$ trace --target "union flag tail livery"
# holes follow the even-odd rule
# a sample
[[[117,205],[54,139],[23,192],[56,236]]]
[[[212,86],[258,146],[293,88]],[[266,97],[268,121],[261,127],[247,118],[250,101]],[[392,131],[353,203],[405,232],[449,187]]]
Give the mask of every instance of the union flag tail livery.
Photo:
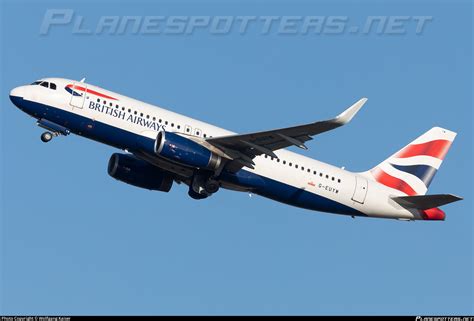
[[[361,217],[389,218],[407,221],[420,220],[445,220],[445,213],[437,207],[462,199],[451,194],[425,195],[456,135],[453,131],[435,127],[371,170],[363,173],[356,173],[286,150],[290,145],[307,150],[306,143],[318,135],[333,130],[350,122],[366,103],[366,98],[360,99],[334,118],[290,127],[243,134],[238,134],[212,125],[84,82],[60,78],[46,78],[11,90],[10,99],[20,110],[37,119],[37,125],[47,130],[41,136],[42,142],[50,142],[55,136],[74,134],[121,149],[124,153],[113,153],[108,162],[108,173],[114,179],[141,188],[168,193],[175,183],[188,185],[188,195],[195,200],[205,199],[217,193],[220,188],[256,194],[282,203],[309,210]],[[150,205],[156,201],[150,199]]]
[[[419,137],[370,171],[374,180],[384,185],[398,190],[410,196],[419,195],[425,195],[434,177],[441,165],[448,151],[456,136],[456,133],[439,127],[435,127]]]

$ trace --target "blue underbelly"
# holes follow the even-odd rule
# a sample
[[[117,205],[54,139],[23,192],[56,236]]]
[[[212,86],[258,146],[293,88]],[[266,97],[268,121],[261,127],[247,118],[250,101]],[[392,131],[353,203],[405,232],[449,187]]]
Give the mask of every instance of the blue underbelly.
[[[358,216],[366,216],[366,215],[354,209],[327,198],[303,189],[297,188],[285,183],[253,173],[243,169],[234,174],[224,172],[219,178],[226,182],[248,188],[249,190],[258,195],[280,202],[290,205],[306,209],[325,212]]]

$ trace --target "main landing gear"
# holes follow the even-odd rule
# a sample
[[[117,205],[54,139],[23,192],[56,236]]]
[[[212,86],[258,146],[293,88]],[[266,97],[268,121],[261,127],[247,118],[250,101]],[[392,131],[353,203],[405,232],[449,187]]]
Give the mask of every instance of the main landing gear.
[[[50,131],[45,131],[47,132],[42,133],[40,138],[42,142],[46,143],[52,140],[53,137],[58,136],[58,134],[49,132]]]
[[[189,196],[194,199],[203,199],[208,197],[215,193],[219,190],[220,186],[219,182],[212,177],[209,173],[195,173],[190,185],[188,193]]]

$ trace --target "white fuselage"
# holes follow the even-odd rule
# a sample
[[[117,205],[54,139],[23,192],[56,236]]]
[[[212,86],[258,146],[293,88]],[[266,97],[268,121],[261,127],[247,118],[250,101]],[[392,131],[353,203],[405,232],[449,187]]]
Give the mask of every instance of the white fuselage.
[[[160,130],[164,130],[202,139],[235,134],[229,131],[183,115],[118,94],[93,85],[60,78],[43,79],[55,84],[57,88],[54,90],[40,86],[24,86],[13,89],[10,95],[20,97],[26,102],[31,102],[44,107],[18,107],[38,119],[45,118],[51,121],[64,118],[65,112],[72,117],[80,116],[81,121],[70,131],[125,150],[131,149],[126,142],[121,143],[114,131],[109,138],[104,132],[97,139],[92,132],[97,128],[104,125],[124,133],[138,135],[154,140]],[[241,170],[266,180],[266,184],[278,184],[275,191],[262,190],[256,193],[278,201],[305,208],[350,215],[344,208],[353,209],[363,215],[372,217],[395,218],[407,220],[422,219],[418,211],[407,210],[396,203],[389,197],[406,194],[378,183],[365,174],[354,173],[286,150],[275,151],[278,159],[267,156],[259,156],[254,159],[255,169],[245,168]],[[324,201],[321,206],[311,205],[309,198],[292,201],[287,195],[280,195],[282,186],[316,196]],[[86,94],[78,97],[64,89],[74,84],[87,88]],[[224,187],[239,189],[234,182],[222,181]],[[250,190],[249,186],[242,186],[241,190]],[[341,205],[344,209],[332,209]]]

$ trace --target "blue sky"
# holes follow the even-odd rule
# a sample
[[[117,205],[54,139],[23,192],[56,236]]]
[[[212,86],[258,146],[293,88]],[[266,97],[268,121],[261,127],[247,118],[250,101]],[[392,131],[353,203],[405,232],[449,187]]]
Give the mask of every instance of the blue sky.
[[[1,1],[1,197],[0,314],[474,314],[473,282],[472,123],[472,4],[468,1],[373,2],[241,1],[222,3],[218,1],[137,2],[81,1],[49,2]],[[305,155],[359,172],[370,168],[433,126],[442,126],[460,133],[431,186],[430,193],[451,193],[464,196],[465,200],[445,207],[446,222],[404,222],[344,217],[297,209],[255,196],[225,190],[202,202],[189,199],[185,186],[176,186],[167,194],[138,189],[116,181],[107,176],[106,165],[113,148],[72,136],[58,138],[45,145],[39,139],[41,132],[32,119],[15,108],[7,97],[11,88],[47,76],[81,79],[86,76],[88,82],[236,131],[245,132],[293,125],[332,117],[363,96],[370,99],[350,125],[313,139]],[[73,35],[72,24],[51,28],[49,35],[40,35],[40,26],[47,9],[74,9],[74,17],[83,16],[85,26],[95,27],[100,16],[283,16],[347,16],[351,24],[362,24],[370,16],[433,16],[420,35],[411,23],[404,34],[339,34],[283,35],[273,32],[263,35],[255,28],[243,35],[236,32],[218,36],[202,29],[190,35],[97,34],[93,35]]]

